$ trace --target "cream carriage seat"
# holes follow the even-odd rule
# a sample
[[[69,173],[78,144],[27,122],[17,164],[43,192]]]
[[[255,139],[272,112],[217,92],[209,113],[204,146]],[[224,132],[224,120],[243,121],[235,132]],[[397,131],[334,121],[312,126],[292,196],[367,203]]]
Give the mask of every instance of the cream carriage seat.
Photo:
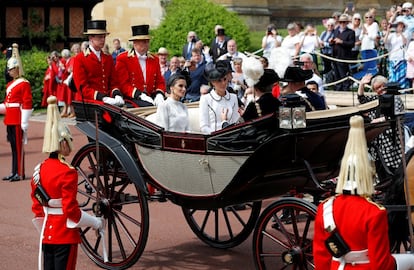
[[[188,109],[190,125],[190,132],[199,133],[201,133],[200,129],[199,112],[199,108],[197,107],[189,107]],[[145,119],[153,123],[156,123],[156,111],[155,113],[149,114],[149,115],[145,117]]]
[[[378,100],[374,100],[374,101],[369,102],[355,106],[349,107],[339,107],[332,109],[322,110],[307,112],[306,114],[306,118],[309,119],[314,119],[327,118],[345,115],[359,113],[357,112],[371,110],[379,105],[379,101]]]

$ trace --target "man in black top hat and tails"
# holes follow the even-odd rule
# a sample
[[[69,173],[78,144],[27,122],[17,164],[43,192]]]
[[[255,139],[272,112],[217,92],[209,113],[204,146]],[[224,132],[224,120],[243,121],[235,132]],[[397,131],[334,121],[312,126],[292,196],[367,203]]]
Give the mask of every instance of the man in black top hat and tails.
[[[113,105],[120,106],[124,105],[124,101],[121,92],[118,87],[117,77],[113,61],[112,56],[103,52],[106,36],[109,34],[106,30],[106,20],[93,20],[87,22],[87,30],[84,34],[88,36],[89,42],[89,46],[75,57],[73,71],[73,79],[77,89],[76,95],[75,99],[79,101],[85,100],[94,101],[101,101]]]
[[[314,92],[308,89],[305,84],[305,81],[309,79],[313,76],[313,70],[304,70],[299,67],[295,67],[289,66],[285,71],[284,78],[280,80],[288,83],[288,84],[284,92],[283,90],[280,99],[284,104],[288,99],[297,99],[299,103],[304,105],[306,107],[306,111],[322,110],[326,109],[325,100],[321,96]]]
[[[140,25],[132,26],[132,37],[128,40],[133,42],[133,48],[118,55],[116,63],[116,68],[119,78],[120,85],[123,95],[131,100],[140,107],[143,107],[157,105],[164,101],[165,85],[165,80],[162,74],[159,62],[159,58],[155,55],[149,52],[150,37],[149,32],[149,25]]]
[[[217,25],[215,31],[216,36],[214,40],[212,41],[210,49],[210,54],[213,59],[214,64],[218,58],[222,55],[226,54],[227,52],[227,43],[230,39],[229,37],[225,35],[225,29],[221,26]]]

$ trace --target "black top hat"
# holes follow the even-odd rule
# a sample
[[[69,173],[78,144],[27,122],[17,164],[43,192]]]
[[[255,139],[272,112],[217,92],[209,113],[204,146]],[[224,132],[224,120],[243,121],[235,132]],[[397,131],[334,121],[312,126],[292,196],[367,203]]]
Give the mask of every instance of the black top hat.
[[[152,37],[149,36],[149,25],[137,25],[135,26],[131,26],[132,32],[132,36],[129,40],[129,41],[138,40],[148,40]]]
[[[263,92],[267,92],[271,91],[273,84],[279,81],[280,79],[277,73],[272,69],[264,69],[264,73],[263,74],[255,85],[255,87]]]
[[[224,69],[228,72],[226,73],[233,72],[234,72],[233,67],[232,69],[231,61],[227,59],[223,60],[217,60],[216,63],[216,68]]]
[[[217,29],[217,34],[218,36],[223,35],[225,35],[225,29],[221,28]]]
[[[87,21],[87,31],[83,33],[86,35],[88,35],[109,34],[106,29],[106,20],[91,20]]]
[[[302,68],[298,67],[293,67],[289,66],[286,70],[284,76],[284,78],[280,80],[282,81],[289,82],[303,82],[313,77],[313,71],[311,70],[303,70]]]

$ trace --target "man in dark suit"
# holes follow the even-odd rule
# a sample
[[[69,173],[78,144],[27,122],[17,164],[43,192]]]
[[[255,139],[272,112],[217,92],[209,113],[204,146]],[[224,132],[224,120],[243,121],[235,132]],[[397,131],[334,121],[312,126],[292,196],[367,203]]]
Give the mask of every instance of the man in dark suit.
[[[185,70],[190,73],[191,82],[187,89],[186,94],[184,100],[186,102],[192,102],[199,101],[201,96],[200,89],[202,85],[207,85],[208,83],[204,75],[206,64],[203,60],[201,52],[197,47],[192,50],[192,56],[191,61],[186,62]]]
[[[339,25],[334,31],[333,37],[330,41],[330,43],[333,48],[333,57],[340,61],[333,61],[333,66],[336,80],[339,80],[349,75],[350,70],[348,63],[341,62],[341,60],[349,60],[353,59],[353,54],[352,49],[354,45],[355,41],[355,32],[351,29],[347,27],[349,20],[349,16],[346,14],[342,14],[339,18]],[[335,85],[337,91],[345,91],[350,90],[351,84],[351,80],[346,80],[342,82]]]
[[[212,42],[210,48],[210,54],[212,57],[214,64],[218,58],[222,55],[226,54],[227,52],[227,43],[229,39],[230,41],[230,37],[226,36],[224,28],[222,26],[218,25],[215,29],[216,36],[214,40]]]
[[[184,46],[182,52],[182,56],[187,60],[191,60],[192,53],[191,53],[193,48],[195,48],[195,45],[198,39],[196,33],[193,31],[189,31],[187,37],[187,42]]]

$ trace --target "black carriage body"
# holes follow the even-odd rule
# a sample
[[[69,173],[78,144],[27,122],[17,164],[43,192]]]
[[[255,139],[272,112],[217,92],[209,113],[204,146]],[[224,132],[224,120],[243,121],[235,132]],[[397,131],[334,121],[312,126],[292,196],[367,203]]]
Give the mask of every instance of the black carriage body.
[[[313,193],[321,192],[320,182],[337,176],[348,133],[350,116],[364,113],[364,109],[345,110],[342,114],[329,114],[322,117],[317,116],[309,117],[306,128],[300,129],[280,129],[277,114],[270,115],[209,134],[166,132],[160,127],[123,109],[104,104],[88,104],[74,103],[78,122],[94,122],[96,111],[98,115],[100,132],[108,134],[105,138],[111,138],[123,145],[124,149],[114,154],[123,156],[122,160],[129,159],[127,168],[133,167],[134,175],[129,174],[132,181],[140,188],[145,188],[145,183],[150,183],[166,193],[171,201],[188,208],[199,209],[210,209],[243,202],[259,200],[282,195],[291,190]],[[366,123],[366,132],[368,142],[389,127],[391,120],[382,123],[372,124]],[[85,131],[85,127],[77,125],[91,139],[95,139],[95,130]],[[107,141],[102,143],[107,147],[116,148]]]

